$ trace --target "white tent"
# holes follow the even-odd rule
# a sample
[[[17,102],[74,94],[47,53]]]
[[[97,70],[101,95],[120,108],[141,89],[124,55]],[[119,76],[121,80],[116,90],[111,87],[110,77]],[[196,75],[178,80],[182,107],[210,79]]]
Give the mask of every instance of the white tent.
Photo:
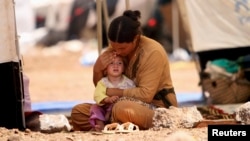
[[[23,107],[23,95],[22,76],[20,58],[19,53],[18,40],[16,32],[15,15],[14,5],[14,1],[10,0],[0,0],[0,10],[1,8],[0,16],[3,20],[0,20],[0,54],[1,52],[0,59],[0,88],[1,98],[2,102],[0,102],[0,108],[1,112],[0,121],[0,126],[8,128],[15,128],[24,129],[25,125]]]
[[[192,47],[195,52],[206,51],[220,49],[236,48],[249,46],[250,44],[250,1],[246,0],[177,0],[181,17],[186,27],[185,29],[189,35],[190,39],[189,39]]]
[[[204,71],[208,62],[209,61],[213,61],[217,59],[226,59],[232,61],[236,61],[240,57],[245,56],[250,54],[250,0],[176,0],[180,17],[184,24],[183,25],[187,35],[187,37],[185,40],[194,57],[200,77],[203,94],[207,91],[212,99],[213,94],[213,101],[217,100],[218,104],[220,102],[218,97],[222,98],[221,103],[228,101],[232,101],[236,102],[240,99],[239,97],[243,95],[243,100],[247,99],[249,94],[249,85],[245,84],[243,85],[233,80],[229,79],[230,85],[225,84],[228,81],[221,81],[217,83],[213,80],[209,78],[210,82],[205,84],[204,79],[208,79],[204,77]]]

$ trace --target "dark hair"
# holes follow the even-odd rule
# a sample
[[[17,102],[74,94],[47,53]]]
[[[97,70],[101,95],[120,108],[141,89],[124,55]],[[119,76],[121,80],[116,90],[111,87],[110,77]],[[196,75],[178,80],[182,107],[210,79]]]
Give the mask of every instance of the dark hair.
[[[112,21],[109,27],[108,36],[109,39],[114,42],[122,43],[127,42],[131,42],[134,40],[135,36],[141,33],[141,31],[140,27],[141,23],[140,24],[139,19],[141,15],[140,11],[136,10],[135,11],[127,10],[125,11],[124,11],[123,15],[116,18]]]

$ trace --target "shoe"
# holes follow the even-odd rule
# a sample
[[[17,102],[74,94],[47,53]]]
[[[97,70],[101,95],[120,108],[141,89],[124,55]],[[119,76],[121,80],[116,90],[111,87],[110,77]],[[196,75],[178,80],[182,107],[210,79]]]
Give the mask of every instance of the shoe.
[[[117,131],[115,132],[118,133],[128,133],[135,132],[139,131],[139,127],[136,125],[130,122],[125,122],[127,123],[124,123],[119,126]]]
[[[104,130],[103,128],[102,133],[109,134],[113,134],[117,132],[120,127],[120,124],[118,123],[113,123],[105,125]]]

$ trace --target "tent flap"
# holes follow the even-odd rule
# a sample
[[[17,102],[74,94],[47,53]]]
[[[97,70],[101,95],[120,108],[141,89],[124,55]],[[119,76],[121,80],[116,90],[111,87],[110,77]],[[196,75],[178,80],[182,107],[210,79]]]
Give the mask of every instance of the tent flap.
[[[182,8],[180,11],[185,13],[186,16],[181,18],[188,18],[182,20],[187,22],[185,24],[189,27],[188,31],[190,35],[192,47],[195,52],[202,51],[206,51],[216,49],[230,48],[243,47],[250,46],[250,1],[245,0],[178,0],[179,4],[185,5],[185,12]]]
[[[15,41],[16,36],[15,31],[16,33],[15,26],[15,19],[13,1],[11,0],[0,0],[0,10],[1,8],[0,17],[3,19],[1,20],[0,21],[0,44],[0,54],[1,52],[0,59],[0,63],[10,62],[15,61],[13,62],[18,62],[18,58],[16,44],[16,39]],[[3,33],[5,34],[2,34]]]

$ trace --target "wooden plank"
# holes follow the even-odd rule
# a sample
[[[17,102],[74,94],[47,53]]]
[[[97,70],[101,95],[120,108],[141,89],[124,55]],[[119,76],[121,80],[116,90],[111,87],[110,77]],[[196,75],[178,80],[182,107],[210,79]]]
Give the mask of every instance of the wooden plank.
[[[209,125],[240,125],[241,123],[233,119],[221,119],[217,120],[203,120],[197,123],[194,127],[195,128],[207,127]]]

